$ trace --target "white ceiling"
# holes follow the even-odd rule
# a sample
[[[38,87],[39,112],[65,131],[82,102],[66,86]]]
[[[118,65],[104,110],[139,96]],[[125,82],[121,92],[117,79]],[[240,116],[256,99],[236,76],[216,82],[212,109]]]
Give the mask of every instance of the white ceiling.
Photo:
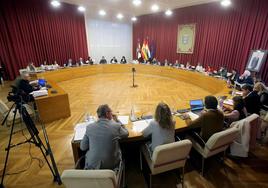
[[[184,7],[213,2],[218,1],[220,0],[141,0],[142,4],[141,5],[137,7],[132,4],[132,0],[62,0],[60,1],[64,2],[77,5],[81,5],[85,7],[86,9],[86,15],[91,17],[94,18],[99,18],[98,11],[101,9],[105,10],[107,14],[105,15],[103,19],[112,20],[116,20],[116,15],[121,12],[124,16],[124,17],[122,21],[130,21],[130,18],[134,16],[139,16],[141,15],[153,13],[151,10],[151,6],[155,3],[159,5],[160,8],[158,12],[164,11],[167,9],[174,9]]]

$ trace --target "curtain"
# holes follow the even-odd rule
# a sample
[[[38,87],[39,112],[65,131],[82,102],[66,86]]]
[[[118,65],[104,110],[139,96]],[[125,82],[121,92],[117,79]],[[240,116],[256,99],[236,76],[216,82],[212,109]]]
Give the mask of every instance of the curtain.
[[[0,0],[0,23],[1,27],[0,40],[0,56],[6,68],[7,73],[10,79],[14,79],[18,74],[18,70],[26,67],[31,60],[37,67],[45,61],[50,64],[56,60],[61,65],[66,62],[68,58],[71,58],[78,61],[79,57],[86,58],[88,55],[84,17],[81,13],[77,11],[77,6],[62,3],[61,7],[56,9],[50,6],[50,1],[46,0]]]
[[[222,7],[219,2],[210,3],[191,7],[176,9],[171,17],[165,17],[163,13],[140,16],[137,22],[133,24],[133,57],[135,57],[136,50],[138,41],[142,41],[146,37],[155,44],[157,59],[162,60],[167,59],[173,62],[177,60],[181,63],[185,64],[189,61],[192,65],[196,65],[199,61],[204,67],[211,66],[216,69],[222,66],[227,67],[229,71],[234,68],[241,72],[245,70],[250,54],[250,50],[261,49],[268,50],[268,0],[232,0],[232,6],[227,8]],[[191,23],[196,23],[196,33],[194,50],[193,54],[180,54],[176,53],[177,47],[177,33],[179,24],[188,24]],[[259,75],[268,84],[268,58],[262,67]]]

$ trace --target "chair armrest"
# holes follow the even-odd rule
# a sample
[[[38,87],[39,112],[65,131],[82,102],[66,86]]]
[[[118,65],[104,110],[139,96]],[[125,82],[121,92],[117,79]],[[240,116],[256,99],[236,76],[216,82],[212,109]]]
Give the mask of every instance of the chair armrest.
[[[205,142],[200,136],[199,134],[193,131],[192,134],[193,138],[197,141],[202,148],[204,148],[206,143]]]
[[[85,155],[81,156],[78,160],[75,165],[75,169],[84,169],[85,165]]]
[[[181,140],[178,135],[177,137],[176,135],[175,140],[177,141],[181,141]]]

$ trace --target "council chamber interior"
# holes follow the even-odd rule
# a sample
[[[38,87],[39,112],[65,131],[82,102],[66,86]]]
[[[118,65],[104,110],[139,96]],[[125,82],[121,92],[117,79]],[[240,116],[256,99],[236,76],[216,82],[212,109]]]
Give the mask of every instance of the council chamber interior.
[[[108,188],[179,187],[218,188],[227,187],[242,188],[253,187],[257,188],[268,187],[268,39],[268,0],[262,0],[66,0],[1,0],[0,5],[0,84],[0,171],[1,181],[0,188],[26,187],[49,188],[63,187],[70,188]]]

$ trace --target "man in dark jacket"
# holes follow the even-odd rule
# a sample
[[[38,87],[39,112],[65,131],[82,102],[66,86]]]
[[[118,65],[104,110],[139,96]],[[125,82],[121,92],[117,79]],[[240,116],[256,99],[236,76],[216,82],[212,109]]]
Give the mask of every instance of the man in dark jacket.
[[[249,114],[254,114],[252,113],[260,114],[260,96],[259,96],[257,91],[253,90],[253,87],[250,85],[246,84],[241,87],[244,99],[246,109]]]

